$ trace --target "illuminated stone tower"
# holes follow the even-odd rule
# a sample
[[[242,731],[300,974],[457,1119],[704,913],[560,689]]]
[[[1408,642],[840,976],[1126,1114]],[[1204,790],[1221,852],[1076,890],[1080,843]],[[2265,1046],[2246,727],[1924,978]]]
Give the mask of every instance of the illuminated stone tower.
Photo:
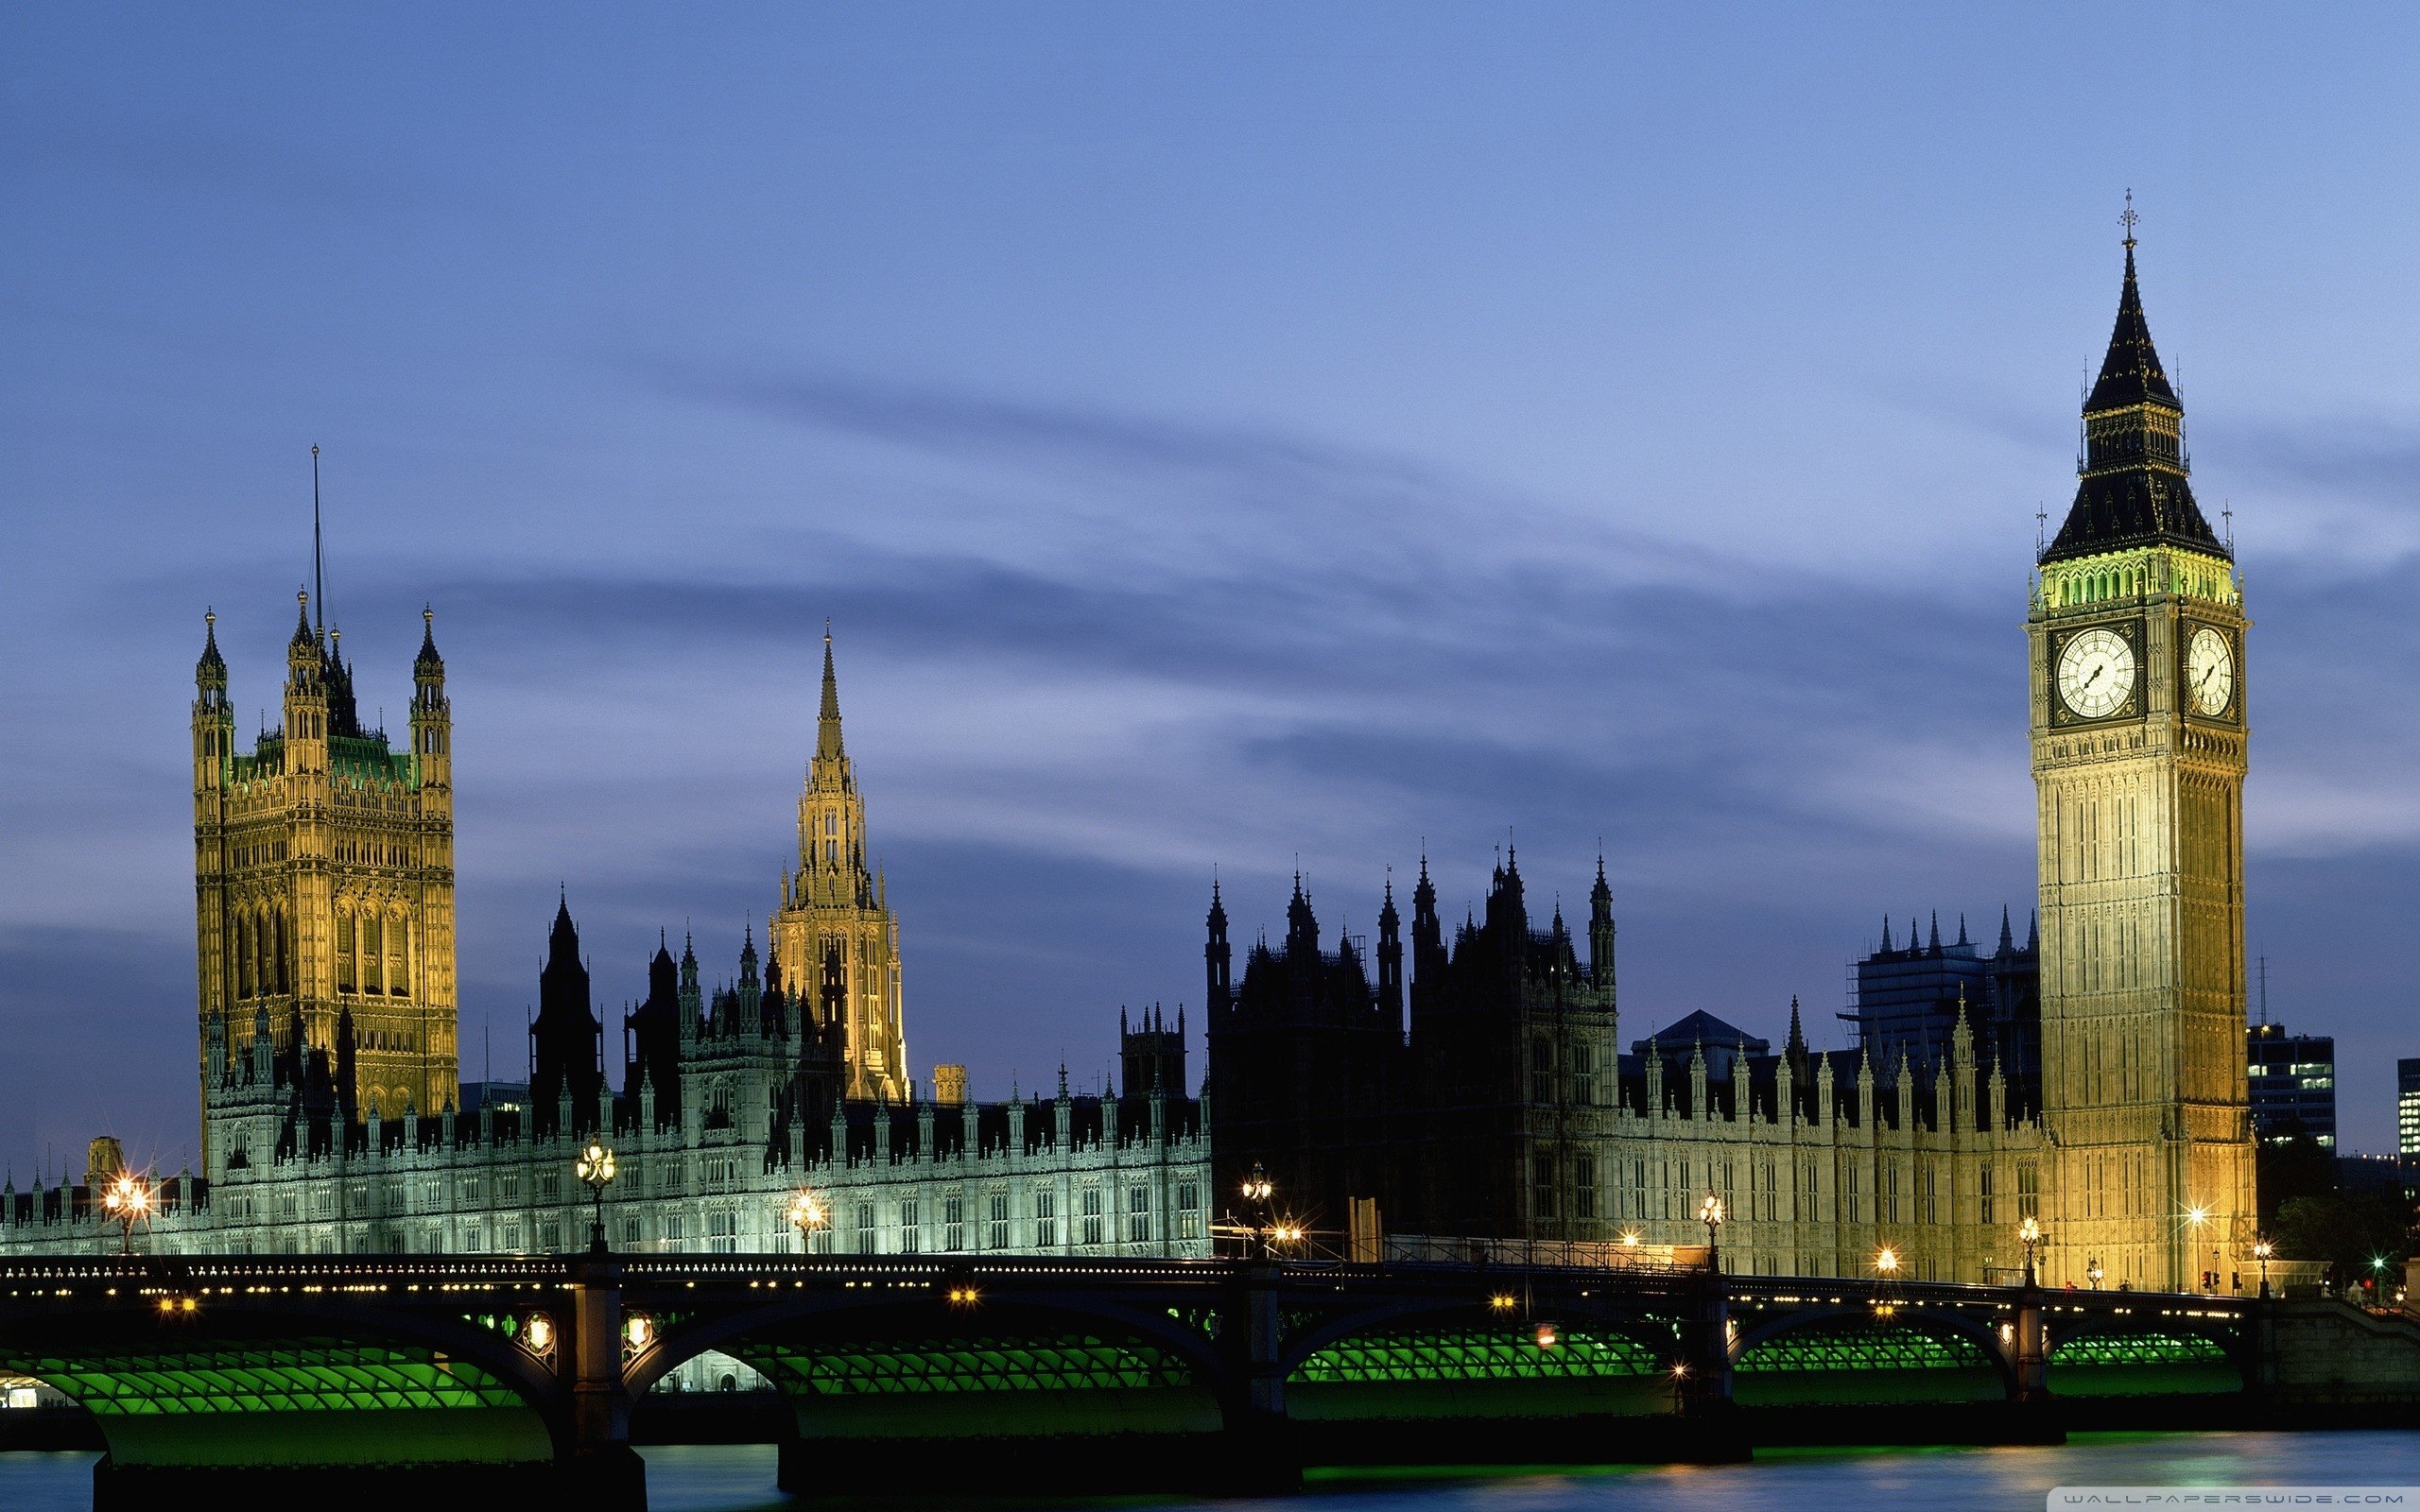
[[[264,1009],[282,1053],[297,1022],[308,1046],[337,1054],[339,1016],[350,1014],[358,1109],[397,1117],[409,1106],[427,1113],[451,1106],[457,1095],[455,931],[449,707],[430,614],[415,666],[409,751],[392,751],[383,730],[364,730],[357,716],[351,668],[339,657],[337,635],[314,627],[305,593],[298,625],[288,644],[282,728],[261,733],[251,755],[237,753],[227,674],[211,614],[198,671],[193,730],[200,1043],[205,1076],[214,1022],[227,1043],[244,1042]]]
[[[817,745],[798,807],[799,858],[796,873],[784,872],[781,906],[771,923],[772,950],[786,982],[803,985],[831,981],[830,968],[837,967],[844,1031],[848,1096],[904,1098],[908,1091],[896,918],[887,906],[884,878],[867,864],[863,801],[844,748],[831,640],[827,631]],[[819,1003],[818,1022],[826,1015]]]
[[[2051,1279],[2079,1281],[2096,1259],[2111,1283],[2177,1289],[2239,1268],[2252,1242],[2256,1197],[2243,1048],[2244,908],[2241,791],[2246,766],[2243,606],[2230,545],[2218,540],[2192,498],[2180,401],[2160,369],[2137,291],[2130,213],[2122,296],[2105,362],[2083,407],[2080,486],[2066,520],[2041,557],[2030,617],[2031,747],[2038,799],[2044,1123],[2051,1142],[2046,1260]]]

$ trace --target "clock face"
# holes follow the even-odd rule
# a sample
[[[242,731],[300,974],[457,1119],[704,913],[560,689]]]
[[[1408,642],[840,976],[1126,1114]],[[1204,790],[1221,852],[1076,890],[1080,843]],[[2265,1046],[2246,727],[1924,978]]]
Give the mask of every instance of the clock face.
[[[2193,711],[2213,716],[2224,713],[2231,705],[2234,679],[2233,654],[2225,637],[2214,628],[2203,627],[2196,629],[2189,640],[2186,671],[2188,694]]]
[[[2102,718],[2116,712],[2133,693],[2136,662],[2132,647],[2120,637],[2108,629],[2095,628],[2077,633],[2063,648],[2057,663],[2057,688],[2062,700],[2075,714],[2087,718]]]

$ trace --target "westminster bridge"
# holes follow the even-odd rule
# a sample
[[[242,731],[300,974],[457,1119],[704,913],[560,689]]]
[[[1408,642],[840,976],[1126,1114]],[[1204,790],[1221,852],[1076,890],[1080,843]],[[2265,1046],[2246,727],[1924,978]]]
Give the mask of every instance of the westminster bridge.
[[[632,1410],[666,1375],[707,1349],[739,1357],[771,1383],[788,1411],[779,1481],[795,1495],[989,1488],[1057,1492],[1147,1484],[1250,1489],[1294,1485],[1304,1464],[1559,1462],[1734,1458],[1835,1425],[1841,1441],[2042,1441],[2079,1418],[2108,1426],[2271,1421],[2297,1405],[2355,1404],[2420,1426],[2420,1325],[2332,1303],[1863,1280],[1758,1278],[1658,1266],[890,1257],[580,1255],[536,1257],[155,1257],[23,1259],[0,1263],[0,1370],[38,1377],[89,1410],[107,1442],[95,1474],[95,1507],[142,1506],[198,1489],[341,1495],[360,1508],[467,1490],[483,1505],[517,1483],[611,1510],[644,1506],[644,1464],[630,1445]]]

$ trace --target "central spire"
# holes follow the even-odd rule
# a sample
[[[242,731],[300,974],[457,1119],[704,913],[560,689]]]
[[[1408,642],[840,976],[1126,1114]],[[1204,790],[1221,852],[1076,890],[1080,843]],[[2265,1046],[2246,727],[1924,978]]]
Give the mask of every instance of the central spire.
[[[828,620],[824,640],[821,696],[816,754],[819,761],[830,761],[843,758],[844,754],[832,638]]]

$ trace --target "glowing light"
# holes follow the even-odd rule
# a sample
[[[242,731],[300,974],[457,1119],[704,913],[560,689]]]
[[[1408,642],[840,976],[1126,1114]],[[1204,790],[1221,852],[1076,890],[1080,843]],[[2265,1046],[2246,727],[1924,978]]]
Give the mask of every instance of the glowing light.
[[[550,1318],[543,1314],[534,1314],[527,1321],[523,1330],[523,1340],[526,1348],[534,1354],[544,1355],[551,1349],[555,1341],[555,1328]]]
[[[1552,1323],[1540,1323],[1535,1329],[1535,1338],[1537,1346],[1543,1349],[1552,1349],[1560,1347],[1562,1341],[1558,1326]]]
[[[2205,1206],[2196,1206],[2188,1209],[2187,1215],[2188,1221],[2198,1227],[2205,1224],[2209,1217],[2209,1209]]]
[[[1900,1260],[1893,1248],[1886,1246],[1878,1251],[1874,1262],[1876,1269],[1886,1276],[1895,1273],[1899,1267]]]
[[[655,1329],[652,1318],[643,1314],[630,1315],[626,1320],[623,1331],[626,1344],[632,1353],[644,1352],[655,1339]]]
[[[1515,1299],[1511,1294],[1500,1293],[1490,1296],[1489,1304],[1492,1309],[1498,1312],[1509,1312],[1515,1306]]]
[[[963,1285],[951,1287],[945,1296],[949,1305],[959,1308],[973,1308],[980,1298],[976,1288],[970,1285]]]
[[[1619,1241],[1622,1246],[1630,1247],[1635,1247],[1641,1244],[1641,1234],[1635,1230],[1624,1230],[1619,1237]]]
[[[614,1152],[600,1141],[593,1140],[579,1152],[575,1163],[576,1178],[598,1192],[615,1178],[617,1167]]]
[[[792,1196],[787,1208],[787,1221],[804,1233],[822,1228],[829,1221],[828,1211],[820,1197],[810,1191],[801,1190]]]

